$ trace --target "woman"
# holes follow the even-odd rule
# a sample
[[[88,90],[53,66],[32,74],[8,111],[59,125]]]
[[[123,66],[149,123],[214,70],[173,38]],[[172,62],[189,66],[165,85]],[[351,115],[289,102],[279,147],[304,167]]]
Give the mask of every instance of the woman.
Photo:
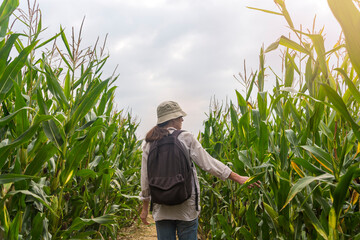
[[[188,240],[197,239],[198,217],[200,213],[200,207],[196,207],[200,200],[196,198],[196,190],[193,189],[191,197],[181,204],[173,205],[153,204],[152,214],[156,224],[157,236],[159,240],[176,240],[176,232],[180,240]],[[167,101],[160,104],[157,109],[157,125],[148,132],[145,139],[145,143],[143,147],[143,151],[141,173],[141,189],[140,198],[143,202],[142,211],[140,215],[141,219],[144,224],[149,224],[147,219],[150,201],[150,192],[147,169],[147,164],[150,146],[154,142],[182,128],[183,117],[187,115],[176,102],[171,101]],[[249,178],[235,173],[226,165],[210,156],[191,133],[184,131],[178,137],[190,154],[191,160],[202,169],[223,180],[230,179],[242,185]],[[193,170],[194,182],[198,193],[199,191],[199,182],[197,176],[196,169],[194,166]]]

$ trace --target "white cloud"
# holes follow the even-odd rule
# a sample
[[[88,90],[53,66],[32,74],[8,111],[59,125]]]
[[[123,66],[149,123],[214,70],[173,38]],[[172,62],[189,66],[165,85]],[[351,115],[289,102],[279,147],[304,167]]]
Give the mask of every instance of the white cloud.
[[[190,35],[181,36],[181,37],[170,44],[169,49],[170,55],[173,59],[178,60],[187,60],[189,57],[190,52],[194,50],[195,47],[201,43],[201,38],[202,37],[197,34],[188,34]]]
[[[286,22],[282,17],[248,9],[246,6],[255,7],[278,11],[273,1],[263,0],[116,0],[38,0],[43,16],[43,25],[49,27],[50,35],[58,31],[60,23],[65,27],[69,35],[73,26],[78,29],[84,16],[86,17],[83,33],[84,46],[94,43],[97,37],[103,38],[109,33],[107,47],[110,57],[104,69],[104,76],[110,75],[117,64],[120,76],[117,82],[116,101],[118,108],[130,109],[141,121],[138,134],[142,136],[156,121],[155,107],[162,101],[170,99],[178,101],[188,114],[183,126],[196,134],[200,130],[211,99],[214,95],[221,102],[227,98],[235,99],[234,89],[242,90],[240,84],[232,77],[243,70],[243,62],[246,58],[248,71],[257,69],[259,51],[262,44],[266,47],[283,34],[287,35],[289,30],[286,26]],[[333,27],[325,29],[329,42],[333,42],[339,32],[338,26],[326,4],[326,0],[305,0],[301,1],[289,0],[286,3],[296,26],[304,22],[304,27],[311,28],[314,14],[318,14],[318,29],[325,23]],[[275,51],[266,55],[267,65],[280,64],[279,51]],[[23,7],[27,1],[20,1]],[[267,84],[271,81],[269,76]]]

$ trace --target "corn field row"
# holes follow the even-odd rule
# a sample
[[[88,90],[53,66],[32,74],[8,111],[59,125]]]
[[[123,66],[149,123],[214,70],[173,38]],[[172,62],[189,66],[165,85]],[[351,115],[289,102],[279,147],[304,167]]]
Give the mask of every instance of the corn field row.
[[[201,235],[207,239],[360,239],[360,178],[359,158],[360,146],[359,115],[360,33],[353,28],[360,25],[359,0],[328,0],[328,5],[344,31],[339,41],[330,51],[325,49],[323,33],[297,31],[283,0],[274,0],[279,12],[257,9],[264,12],[283,16],[292,32],[293,38],[282,36],[267,48],[260,51],[260,66],[258,72],[239,76],[244,86],[245,92],[235,91],[237,101],[222,105],[215,102],[204,123],[204,129],[199,135],[199,140],[211,155],[229,165],[239,174],[251,176],[251,180],[242,187],[227,181],[223,182],[198,170],[202,189],[200,227]],[[47,40],[41,40],[42,26],[40,11],[36,9],[16,15],[16,21],[23,23],[27,31],[21,34],[12,32],[10,18],[19,4],[17,0],[4,0],[0,7],[0,205],[0,239],[116,239],[121,228],[136,221],[138,213],[139,172],[141,160],[141,141],[136,138],[135,132],[138,125],[131,115],[115,109],[113,105],[116,75],[103,79],[102,69],[108,58],[96,41],[95,47],[81,48],[81,36],[67,36],[61,27],[59,33]],[[265,55],[271,51],[283,51],[283,76],[278,76],[265,66]],[[274,78],[273,91],[265,91],[264,82]],[[260,188],[247,189],[247,185],[258,180],[262,183]]]
[[[43,29],[39,9],[31,9],[28,13],[22,12],[15,19],[24,23],[28,31],[23,34],[8,32],[9,18],[18,5],[17,0],[4,0],[0,8],[1,17],[0,48],[0,143],[0,208],[0,239],[62,239],[77,238],[116,239],[118,231],[121,227],[132,223],[137,214],[137,198],[130,196],[139,186],[139,159],[141,155],[139,148],[140,143],[135,136],[137,125],[132,117],[122,112],[116,112],[113,105],[116,75],[106,79],[102,78],[102,69],[108,57],[102,53],[101,47],[97,47],[81,49],[80,37],[72,36],[68,39],[63,29],[55,36],[45,41],[39,41]],[[42,50],[45,46],[51,50]]]
[[[360,12],[354,4],[360,2],[328,0],[328,4],[343,29],[343,35],[333,49],[325,50],[323,34],[319,33],[307,33],[296,30],[284,2],[280,0],[274,0],[280,12],[257,9],[268,13],[280,15],[284,17],[296,40],[283,36],[260,53],[260,69],[249,76],[240,75],[240,78],[245,88],[244,94],[236,91],[237,101],[224,106],[215,102],[205,122],[205,128],[200,136],[202,143],[213,156],[232,166],[235,171],[253,177],[249,183],[259,180],[263,183],[259,189],[247,189],[246,186],[238,187],[230,182],[221,182],[205,174],[200,175],[204,187],[201,220],[202,233],[209,239],[360,239],[360,206],[359,195],[360,191],[359,178],[360,174],[359,161],[360,144],[359,119],[360,95],[359,87],[360,61],[360,34],[352,28],[360,24]],[[264,60],[266,53],[279,48],[283,50],[283,77],[275,76],[275,85],[272,92],[264,92],[264,80],[269,77],[265,74]],[[255,92],[256,101],[250,101]],[[331,66],[330,62],[336,62],[337,66]]]

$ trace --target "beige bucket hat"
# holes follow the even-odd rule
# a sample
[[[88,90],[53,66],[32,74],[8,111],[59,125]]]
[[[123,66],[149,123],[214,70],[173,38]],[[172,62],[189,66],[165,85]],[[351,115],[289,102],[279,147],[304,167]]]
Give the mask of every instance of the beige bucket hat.
[[[157,108],[157,115],[158,121],[157,119],[157,124],[160,124],[170,120],[175,119],[179,117],[183,117],[187,115],[180,107],[179,104],[173,101],[164,101],[166,102],[162,102]]]

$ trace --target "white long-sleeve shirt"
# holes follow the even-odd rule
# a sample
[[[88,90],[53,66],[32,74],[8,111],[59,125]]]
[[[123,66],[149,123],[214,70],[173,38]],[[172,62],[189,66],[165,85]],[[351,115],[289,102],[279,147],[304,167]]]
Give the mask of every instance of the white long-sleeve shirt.
[[[227,179],[232,172],[230,168],[218,160],[210,156],[197,140],[191,133],[184,131],[177,137],[184,145],[189,152],[192,161],[203,170],[223,180]],[[172,206],[153,203],[153,209],[152,214],[155,221],[166,220],[176,220],[191,221],[199,217],[200,211],[196,211],[195,204],[195,189],[193,189],[192,195],[188,200],[178,205],[172,205]],[[150,143],[145,143],[143,147],[141,174],[141,187],[140,200],[150,200],[150,193],[147,170],[147,163],[150,147]],[[197,176],[196,167],[193,167],[195,183],[198,191],[198,195],[200,199],[200,191],[199,182]],[[171,133],[177,129],[170,127],[168,129]]]

